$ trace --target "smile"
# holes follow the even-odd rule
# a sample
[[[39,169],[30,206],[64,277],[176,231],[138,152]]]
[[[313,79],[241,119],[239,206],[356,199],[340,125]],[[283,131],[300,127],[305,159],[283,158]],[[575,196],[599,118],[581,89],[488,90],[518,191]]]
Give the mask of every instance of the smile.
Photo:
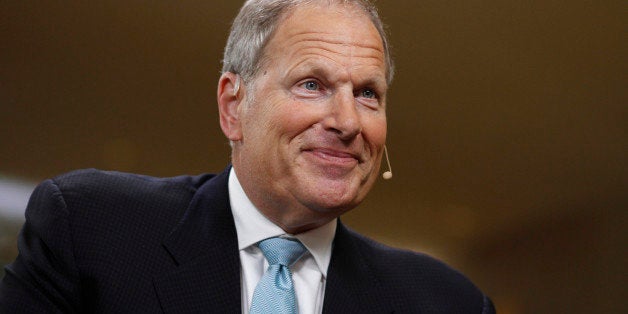
[[[359,157],[355,154],[331,149],[323,148],[317,148],[313,149],[309,149],[304,151],[304,153],[318,162],[330,166],[353,167],[359,162]]]

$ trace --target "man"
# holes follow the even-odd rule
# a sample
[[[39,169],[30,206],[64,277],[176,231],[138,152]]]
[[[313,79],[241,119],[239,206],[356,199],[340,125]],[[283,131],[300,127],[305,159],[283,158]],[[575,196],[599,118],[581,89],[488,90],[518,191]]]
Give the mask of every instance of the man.
[[[248,0],[236,18],[225,51],[224,66],[217,93],[221,128],[232,144],[232,165],[219,175],[185,176],[167,179],[92,170],[77,171],[42,183],[34,192],[26,212],[27,219],[19,240],[20,256],[8,267],[0,288],[0,307],[11,312],[37,313],[48,312],[285,313],[328,313],[494,313],[490,300],[462,275],[433,259],[420,254],[389,248],[359,235],[343,226],[336,218],[360,204],[377,178],[386,136],[386,92],[393,74],[386,38],[374,8],[367,1]],[[275,245],[289,247],[295,259],[275,265],[272,249]]]

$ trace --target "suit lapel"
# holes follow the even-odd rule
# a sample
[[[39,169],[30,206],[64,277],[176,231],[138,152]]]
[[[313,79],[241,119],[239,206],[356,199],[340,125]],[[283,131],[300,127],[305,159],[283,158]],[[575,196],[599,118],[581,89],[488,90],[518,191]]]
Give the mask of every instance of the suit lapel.
[[[357,246],[353,235],[339,222],[334,240],[334,245],[326,285],[323,309],[323,313],[391,313],[392,309],[384,298],[375,275],[368,265],[362,252]]]
[[[155,288],[159,297],[162,307],[166,313],[193,313],[202,312],[241,313],[240,265],[236,231],[229,203],[227,183],[230,166],[223,173],[203,184],[196,192],[182,220],[162,244],[173,258],[174,264],[170,270],[154,279]]]
[[[223,173],[203,184],[196,192],[183,218],[163,243],[164,247],[172,257],[174,262],[171,268],[154,279],[154,285],[165,313],[206,313],[210,312],[229,313],[241,313],[240,265],[236,231],[229,203],[227,183],[230,166]],[[392,309],[384,298],[376,279],[376,275],[370,268],[356,242],[355,236],[339,222],[336,233],[325,291],[323,313],[391,313]]]

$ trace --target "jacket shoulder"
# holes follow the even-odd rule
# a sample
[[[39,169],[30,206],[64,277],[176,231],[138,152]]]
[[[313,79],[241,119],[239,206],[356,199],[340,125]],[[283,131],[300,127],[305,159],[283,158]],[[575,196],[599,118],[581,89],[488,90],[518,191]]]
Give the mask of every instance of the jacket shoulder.
[[[82,169],[69,172],[55,177],[51,180],[62,190],[73,190],[78,189],[87,192],[105,188],[123,191],[129,187],[135,190],[149,190],[164,187],[177,187],[188,190],[193,191],[205,182],[216,175],[210,174],[203,174],[195,176],[185,175],[173,177],[162,178],[145,175],[113,171],[106,171],[95,169]]]
[[[429,255],[408,250],[391,247],[349,230],[355,240],[355,243],[381,287],[395,302],[397,308],[404,312],[412,312],[419,308],[428,310],[425,312],[452,313],[493,313],[494,309],[490,299],[463,274],[441,261]]]
[[[94,312],[93,306],[105,306],[100,310],[118,312],[111,309],[123,304],[131,312],[134,302],[123,302],[119,300],[148,300],[135,305],[137,310],[152,312],[158,311],[159,307],[151,293],[153,275],[162,273],[173,265],[172,256],[163,247],[163,242],[181,219],[197,192],[214,175],[182,176],[170,178],[161,178],[125,173],[88,169],[70,172],[42,182],[33,192],[25,213],[26,218],[18,243],[20,253],[15,262],[7,268],[7,275],[0,285],[0,306],[15,306],[25,304],[32,307],[28,312],[54,312],[53,308],[61,312]],[[10,290],[14,292],[10,299],[4,298],[3,293]],[[109,300],[118,300],[120,304]]]
[[[55,191],[66,210],[75,227],[80,228],[96,223],[101,225],[109,223],[111,227],[122,227],[130,225],[155,225],[164,223],[169,226],[174,219],[175,223],[183,213],[199,187],[215,175],[207,174],[195,176],[181,176],[166,178],[161,178],[143,175],[111,171],[104,171],[93,169],[84,169],[66,173],[44,182],[39,186],[47,186],[47,190]]]

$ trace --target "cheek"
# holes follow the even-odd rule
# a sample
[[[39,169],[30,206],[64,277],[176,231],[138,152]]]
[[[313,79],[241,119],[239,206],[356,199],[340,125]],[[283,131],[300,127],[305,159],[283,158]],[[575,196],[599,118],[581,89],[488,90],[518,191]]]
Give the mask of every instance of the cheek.
[[[276,131],[273,131],[281,125],[280,118],[277,114],[282,111],[277,102],[270,98],[265,99],[259,99],[251,103],[245,104],[249,107],[243,110],[242,115],[244,139],[254,139],[263,140],[270,136]]]
[[[386,141],[387,131],[387,126],[386,117],[384,116],[382,117],[373,117],[364,120],[363,125],[363,132],[366,138],[370,145],[379,147],[384,145]]]
[[[301,103],[288,98],[282,107],[277,109],[277,114],[276,121],[280,124],[279,128],[281,128],[282,135],[290,139],[294,138],[304,133],[314,125],[320,122],[325,115],[325,111],[324,106],[315,106]]]

